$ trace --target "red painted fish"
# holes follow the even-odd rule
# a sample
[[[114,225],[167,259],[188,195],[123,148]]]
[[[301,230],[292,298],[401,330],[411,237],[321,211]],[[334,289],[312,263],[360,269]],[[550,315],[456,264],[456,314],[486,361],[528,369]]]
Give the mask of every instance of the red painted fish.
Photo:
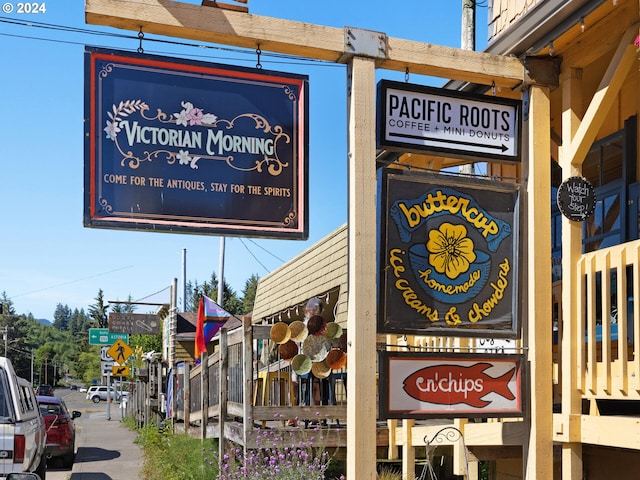
[[[468,367],[457,365],[440,365],[424,368],[415,372],[405,379],[403,386],[407,394],[420,401],[444,405],[466,404],[472,407],[482,408],[492,403],[481,399],[487,394],[494,392],[509,400],[514,400],[515,396],[508,387],[508,383],[516,372],[516,367],[497,378],[489,376],[483,372],[493,364],[485,363],[478,363]]]

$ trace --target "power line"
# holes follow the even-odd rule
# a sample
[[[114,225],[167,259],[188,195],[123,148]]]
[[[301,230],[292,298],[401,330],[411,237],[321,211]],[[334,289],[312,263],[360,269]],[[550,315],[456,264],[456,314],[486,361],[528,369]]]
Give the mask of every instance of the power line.
[[[171,288],[170,286],[166,286],[166,287],[162,289],[150,294],[143,297],[135,301],[136,302],[140,302],[143,300],[147,299],[165,291]]]
[[[252,243],[281,262],[284,263],[285,261],[274,254],[270,251],[260,245],[251,239],[248,240],[252,242]]]
[[[254,260],[262,266],[268,274],[269,271],[265,265],[261,262],[260,261],[247,246],[243,240],[244,239],[240,238],[240,241],[245,248],[254,259]]]
[[[41,292],[50,289],[68,285],[89,279],[120,271],[125,269],[132,268],[132,264],[131,266],[122,267],[112,270],[92,275],[74,280],[50,286],[45,287],[35,290],[15,295],[9,298],[12,300],[19,297]]]
[[[38,22],[26,21],[5,17],[0,17],[0,23],[5,23],[27,28],[37,28],[48,30],[87,35],[91,35],[132,40],[136,42],[140,42],[139,35],[111,33],[97,30]],[[255,50],[219,46],[160,38],[156,38],[145,36],[143,41],[177,46],[219,51],[220,52],[232,53],[245,55],[252,58],[240,59],[190,54],[185,54],[183,56],[207,58],[223,58],[227,60],[248,61],[254,61]],[[299,57],[294,57],[290,55],[266,52],[261,55],[274,59],[279,58],[288,61],[284,62],[270,61],[274,63],[284,63],[294,65],[298,64],[311,65],[318,65],[336,67],[343,67],[342,65],[329,61],[317,59],[306,59],[300,62]],[[76,45],[85,45],[87,42],[81,42],[16,34],[0,33],[3,36],[49,42]],[[154,52],[160,54],[173,55],[173,53]]]

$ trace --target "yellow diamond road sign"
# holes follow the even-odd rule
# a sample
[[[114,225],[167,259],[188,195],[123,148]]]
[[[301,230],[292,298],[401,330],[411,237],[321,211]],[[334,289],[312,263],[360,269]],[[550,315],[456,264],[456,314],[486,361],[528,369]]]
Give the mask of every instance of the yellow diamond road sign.
[[[108,355],[112,357],[117,363],[123,364],[133,353],[133,349],[122,340],[118,339],[107,351]]]

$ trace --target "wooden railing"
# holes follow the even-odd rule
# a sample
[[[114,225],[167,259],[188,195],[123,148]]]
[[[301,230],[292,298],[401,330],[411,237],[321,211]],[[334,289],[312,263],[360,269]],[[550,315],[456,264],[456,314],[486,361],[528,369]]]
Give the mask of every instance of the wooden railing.
[[[587,398],[626,399],[640,399],[640,356],[638,349],[640,342],[640,303],[637,294],[640,288],[640,240],[581,255],[577,265],[577,289],[575,297],[578,323],[574,331],[584,332],[584,340],[578,341],[575,353],[578,370],[576,388]]]
[[[185,400],[176,404],[176,419],[188,419],[188,425],[199,427],[205,437],[207,428],[213,429],[213,436],[217,437],[221,431],[225,431],[225,438],[230,438],[238,443],[244,443],[243,438],[250,438],[252,429],[273,421],[281,423],[289,419],[338,421],[346,419],[346,400],[337,405],[335,388],[333,394],[333,405],[299,405],[295,399],[299,397],[290,389],[294,388],[289,361],[278,359],[276,346],[270,339],[270,325],[251,325],[248,320],[246,325],[228,332],[223,329],[214,340],[214,353],[203,357],[202,363],[184,372],[182,379],[184,390],[178,389],[175,394]],[[225,425],[231,418],[237,427],[225,429]],[[275,361],[261,362],[261,358],[268,358],[276,352]],[[243,433],[238,432],[237,423],[242,425]]]

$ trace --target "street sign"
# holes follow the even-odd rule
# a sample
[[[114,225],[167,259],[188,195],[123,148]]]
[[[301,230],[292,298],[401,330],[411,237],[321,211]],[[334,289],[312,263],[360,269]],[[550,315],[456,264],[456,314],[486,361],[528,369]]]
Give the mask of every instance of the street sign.
[[[130,367],[126,365],[114,365],[112,368],[112,376],[130,376]]]
[[[125,362],[133,353],[133,349],[120,339],[118,339],[108,350],[107,352],[111,358],[113,358],[116,362],[121,364]]]
[[[111,362],[113,359],[109,356],[108,351],[108,349],[111,347],[107,345],[104,346],[101,346],[101,354],[100,354],[102,363],[103,362]]]
[[[105,376],[110,375],[114,366],[114,362],[112,361],[102,361],[101,364],[101,368],[102,376]]]
[[[458,157],[484,157],[499,161],[520,161],[521,102],[517,100],[468,93],[385,80],[378,83],[378,148],[399,151],[426,151]]]
[[[114,312],[109,314],[108,323],[109,321],[109,331],[133,334],[160,334],[160,321],[158,315],[151,314],[122,313]]]
[[[89,328],[89,345],[110,345],[119,339],[125,342],[129,342],[129,335],[125,333],[110,333],[107,328]]]

